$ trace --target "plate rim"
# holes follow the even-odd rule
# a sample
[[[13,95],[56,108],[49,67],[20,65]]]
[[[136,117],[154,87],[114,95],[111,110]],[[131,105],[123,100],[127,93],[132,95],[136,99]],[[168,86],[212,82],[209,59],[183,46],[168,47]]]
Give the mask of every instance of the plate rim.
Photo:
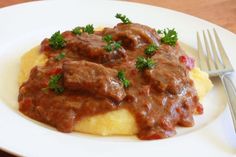
[[[167,12],[172,11],[183,14],[184,16],[188,16],[197,20],[200,20],[204,22],[210,23],[214,25],[216,25],[216,24],[210,22],[194,16],[184,13],[174,10],[172,10],[167,8],[152,6],[152,5],[137,3],[135,2],[117,1],[123,3],[127,3],[132,4],[130,5],[136,4],[148,7],[152,7],[159,8],[166,10]],[[30,2],[22,3],[10,6],[4,7],[0,9],[0,14],[2,13],[2,9],[8,10],[9,8],[14,10],[14,7],[22,7],[30,5],[38,5],[38,3],[47,3],[50,1],[34,1]],[[1,149],[7,152],[11,152],[9,153],[12,154],[20,155],[22,154],[18,154],[14,152],[11,151],[13,150],[2,148],[1,146]],[[232,32],[224,28],[221,28],[223,27],[217,25],[219,27],[225,31],[227,31],[236,37],[236,35]],[[4,105],[4,100],[3,103]],[[1,19],[1,15],[0,17]]]

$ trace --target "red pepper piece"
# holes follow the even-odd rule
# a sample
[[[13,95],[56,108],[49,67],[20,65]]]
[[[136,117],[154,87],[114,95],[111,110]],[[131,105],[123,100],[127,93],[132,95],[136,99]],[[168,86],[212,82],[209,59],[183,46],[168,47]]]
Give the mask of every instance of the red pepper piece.
[[[179,57],[179,61],[184,64],[186,65],[184,66],[188,67],[186,68],[190,70],[194,68],[195,64],[195,60],[192,58],[185,55],[183,55]]]

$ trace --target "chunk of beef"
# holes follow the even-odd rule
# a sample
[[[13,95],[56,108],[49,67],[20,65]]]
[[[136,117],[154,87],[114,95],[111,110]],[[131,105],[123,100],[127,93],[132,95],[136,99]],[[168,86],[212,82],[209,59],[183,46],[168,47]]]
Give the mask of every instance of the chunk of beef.
[[[106,43],[102,40],[102,36],[94,34],[92,34],[82,33],[82,34],[73,39],[68,41],[67,44],[67,48],[72,51],[78,53],[83,56],[84,56],[93,61],[100,63],[111,62],[117,59],[126,57],[125,49],[123,48],[122,47],[117,50],[115,50],[111,52],[107,52],[104,48],[105,45],[106,47]]]
[[[103,32],[105,34],[111,34],[114,40],[118,41],[122,41],[122,45],[127,48],[130,49],[134,49],[139,47],[143,45],[148,43],[149,44],[153,43],[157,45],[159,45],[159,42],[160,38],[155,29],[153,29],[147,26],[135,23],[129,24],[123,24],[121,23],[119,24],[113,28],[105,28]]]
[[[159,52],[164,53],[172,53],[174,55],[179,55],[184,53],[182,49],[180,49],[180,48],[178,41],[175,46],[173,46],[166,44],[161,44],[159,47]]]
[[[114,100],[119,101],[123,100],[126,95],[125,91],[122,84],[121,83],[118,79],[117,76],[117,70],[105,67],[103,65],[90,62],[86,61],[68,61],[63,64],[64,80],[64,86],[69,89],[74,90],[83,90],[96,94],[110,98]]]
[[[188,76],[188,72],[186,68],[181,64],[179,63],[178,59],[174,56],[170,54],[166,53],[161,53],[163,54],[157,53],[159,54],[155,54],[152,58],[154,60],[156,64],[155,68],[146,70],[145,73],[148,78],[152,83],[153,86],[157,89],[161,91],[167,91],[173,94],[177,94],[181,93],[184,88],[184,87],[190,80]]]

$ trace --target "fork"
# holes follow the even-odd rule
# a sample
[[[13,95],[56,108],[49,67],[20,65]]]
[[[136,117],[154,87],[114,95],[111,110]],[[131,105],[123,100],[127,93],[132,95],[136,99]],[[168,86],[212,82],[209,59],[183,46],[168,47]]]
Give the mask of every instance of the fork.
[[[197,31],[198,52],[198,60],[201,71],[202,70],[206,72],[212,77],[219,76],[223,84],[225,90],[228,97],[228,104],[230,109],[231,115],[233,121],[235,133],[236,131],[236,89],[230,77],[230,74],[235,71],[234,70],[227,56],[219,37],[215,29],[213,29],[214,34],[215,38],[215,43],[209,30],[207,30],[208,38],[207,40],[207,38],[206,31],[203,31],[203,35],[206,51],[206,56],[203,50],[203,47],[201,42],[199,33]],[[217,50],[215,45],[217,45],[218,51],[220,53],[217,53]],[[209,42],[210,41],[211,48],[210,49]]]

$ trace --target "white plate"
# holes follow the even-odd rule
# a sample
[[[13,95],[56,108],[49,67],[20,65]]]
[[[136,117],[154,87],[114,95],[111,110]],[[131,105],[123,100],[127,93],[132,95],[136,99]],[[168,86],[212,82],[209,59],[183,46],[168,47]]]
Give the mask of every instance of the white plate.
[[[196,156],[233,156],[236,152],[236,135],[234,134],[233,127],[222,86],[217,78],[214,81],[215,86],[203,102],[205,110],[204,115],[195,117],[196,125],[191,128],[177,128],[178,133],[177,136],[167,139],[148,141],[142,141],[138,140],[134,137],[100,137],[87,135],[76,133],[67,134],[61,133],[45,125],[31,120],[18,112],[17,97],[18,92],[17,83],[17,76],[19,68],[19,61],[20,57],[23,53],[41,42],[44,37],[48,37],[54,32],[58,30],[67,30],[79,25],[85,25],[92,22],[95,26],[113,26],[119,21],[113,17],[117,13],[122,13],[128,16],[132,21],[145,24],[157,28],[174,28],[178,31],[180,40],[186,43],[196,50],[196,31],[214,27],[218,32],[235,69],[236,69],[236,35],[218,26],[200,19],[178,12],[151,6],[125,2],[109,1],[43,1],[39,2],[33,2],[0,9],[0,72],[0,148],[25,156],[100,156],[104,157],[129,156]],[[195,50],[190,49],[191,52]]]

